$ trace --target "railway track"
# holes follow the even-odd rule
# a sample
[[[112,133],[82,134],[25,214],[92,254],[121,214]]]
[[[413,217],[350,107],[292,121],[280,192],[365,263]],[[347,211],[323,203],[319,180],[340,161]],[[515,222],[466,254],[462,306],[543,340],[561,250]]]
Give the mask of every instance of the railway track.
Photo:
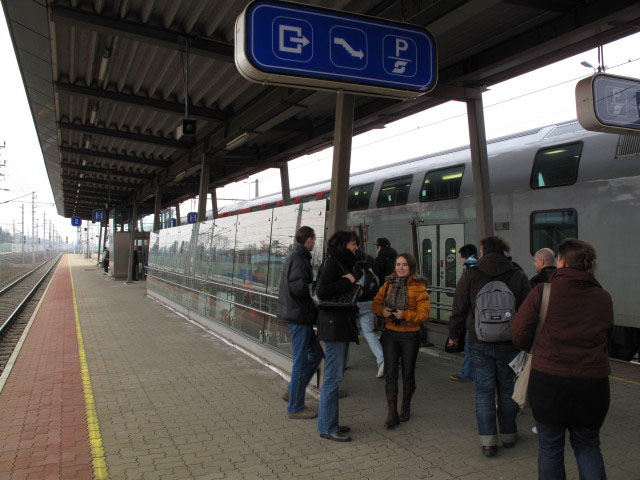
[[[10,284],[0,289],[0,375],[4,369],[34,310],[46,287],[51,273],[62,257],[62,253],[40,264]]]

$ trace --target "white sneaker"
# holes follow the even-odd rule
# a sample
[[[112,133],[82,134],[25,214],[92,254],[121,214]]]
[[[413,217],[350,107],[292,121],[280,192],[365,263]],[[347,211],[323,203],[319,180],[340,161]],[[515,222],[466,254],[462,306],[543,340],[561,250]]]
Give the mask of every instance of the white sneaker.
[[[532,433],[536,435],[538,434],[537,427],[535,426],[533,427],[532,428]]]
[[[377,378],[384,378],[384,361],[379,367],[376,377]]]

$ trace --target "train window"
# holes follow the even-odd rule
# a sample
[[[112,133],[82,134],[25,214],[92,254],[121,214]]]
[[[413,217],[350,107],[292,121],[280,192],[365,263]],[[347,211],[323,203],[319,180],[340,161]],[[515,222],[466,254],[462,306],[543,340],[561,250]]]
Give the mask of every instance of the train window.
[[[317,199],[317,195],[315,192],[314,194],[306,195],[301,197],[299,203],[305,203],[309,202],[314,201]]]
[[[422,243],[423,257],[422,274],[427,278],[429,286],[433,285],[432,273],[433,267],[433,260],[432,241],[429,239],[424,239]]]
[[[273,202],[265,205],[265,209],[272,209],[276,207],[277,207],[278,202]]]
[[[576,143],[550,147],[539,150],[536,154],[534,161],[530,182],[531,188],[536,189],[570,185],[574,184],[577,179],[578,167],[583,145],[581,142]]]
[[[259,205],[251,207],[249,211],[251,212],[260,211],[262,207],[261,205]]]
[[[542,248],[550,248],[557,254],[559,244],[566,238],[578,238],[578,221],[576,209],[563,209],[561,210],[553,210],[532,212],[530,218],[530,229],[531,233],[530,252],[533,255]]]
[[[369,208],[369,203],[373,188],[374,183],[367,184],[351,187],[349,191],[348,202],[348,210],[361,210]]]
[[[383,182],[377,201],[377,208],[398,205],[403,205],[407,203],[412,179],[411,175],[387,180]]]
[[[424,202],[458,198],[464,170],[464,165],[454,166],[430,171],[426,173],[420,193],[420,201]]]

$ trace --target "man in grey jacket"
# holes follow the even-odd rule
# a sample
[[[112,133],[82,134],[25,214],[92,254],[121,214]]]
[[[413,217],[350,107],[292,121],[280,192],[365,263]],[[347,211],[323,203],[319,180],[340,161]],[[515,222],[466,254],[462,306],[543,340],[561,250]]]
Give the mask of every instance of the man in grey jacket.
[[[317,411],[305,405],[305,389],[316,371],[323,357],[323,352],[312,326],[317,322],[317,310],[311,298],[309,291],[309,286],[313,281],[313,272],[310,261],[316,238],[314,230],[307,226],[303,226],[298,229],[295,236],[296,244],[294,250],[285,262],[279,288],[279,296],[276,314],[278,318],[286,322],[291,333],[292,343],[292,368],[288,399],[288,416],[292,419],[309,419],[317,417]]]

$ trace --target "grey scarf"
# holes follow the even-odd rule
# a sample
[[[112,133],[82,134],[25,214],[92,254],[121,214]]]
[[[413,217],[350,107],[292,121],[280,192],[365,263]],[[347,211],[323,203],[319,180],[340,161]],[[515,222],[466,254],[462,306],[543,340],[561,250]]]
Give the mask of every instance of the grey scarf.
[[[389,294],[387,303],[389,308],[393,310],[408,310],[408,291],[407,289],[408,277],[392,277],[391,282],[391,290]]]

